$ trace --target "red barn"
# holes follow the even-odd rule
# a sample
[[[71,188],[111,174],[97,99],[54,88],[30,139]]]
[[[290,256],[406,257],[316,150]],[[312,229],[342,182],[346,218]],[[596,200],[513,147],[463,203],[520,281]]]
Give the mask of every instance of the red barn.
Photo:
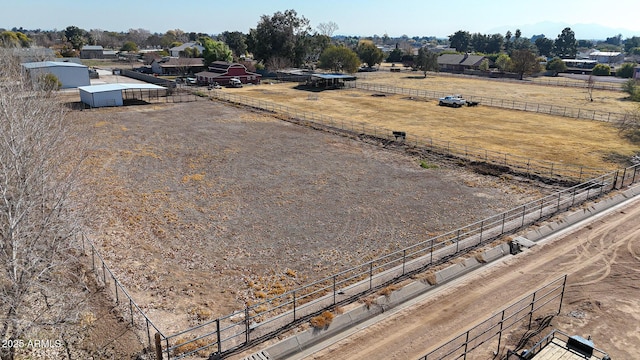
[[[248,72],[245,66],[239,63],[232,63],[221,61],[215,61],[209,66],[208,71],[199,72],[195,74],[199,84],[211,84],[215,82],[221,85],[225,85],[229,84],[230,79],[235,78],[239,79],[244,84],[250,83],[255,84],[260,84],[261,75],[256,73]]]

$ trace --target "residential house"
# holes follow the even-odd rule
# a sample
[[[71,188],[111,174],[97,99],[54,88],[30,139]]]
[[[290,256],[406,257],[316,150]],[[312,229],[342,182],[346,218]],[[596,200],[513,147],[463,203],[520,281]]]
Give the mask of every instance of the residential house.
[[[211,84],[215,82],[221,85],[225,85],[229,84],[230,79],[235,78],[239,79],[244,84],[251,83],[256,84],[260,84],[261,75],[259,74],[247,71],[246,67],[239,63],[233,63],[221,61],[215,61],[209,66],[208,71],[199,72],[195,74],[199,84]]]
[[[206,68],[204,64],[204,59],[200,58],[184,58],[167,57],[160,59],[155,59],[151,64],[151,69],[154,74],[163,75],[178,75],[193,74],[202,71]]]
[[[199,54],[202,54],[205,48],[199,44],[194,42],[188,42],[178,46],[169,49],[170,56],[173,57],[180,57],[184,52],[187,48],[193,49],[197,49]]]
[[[640,66],[638,66],[634,67],[634,69],[633,78],[637,80],[640,80]]]
[[[439,56],[437,60],[440,71],[458,73],[462,73],[466,70],[475,70],[479,69],[480,65],[486,58],[485,56],[477,55],[466,54],[443,54]]]

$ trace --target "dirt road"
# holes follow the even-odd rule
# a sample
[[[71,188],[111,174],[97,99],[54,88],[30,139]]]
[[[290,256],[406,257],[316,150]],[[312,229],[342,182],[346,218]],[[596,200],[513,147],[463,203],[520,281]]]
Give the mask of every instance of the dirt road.
[[[311,355],[306,359],[415,359],[534,291],[563,275],[568,274],[567,289],[560,314],[552,322],[552,326],[571,335],[591,336],[597,347],[607,352],[614,359],[629,359],[636,358],[640,345],[640,233],[640,201],[636,200],[571,232],[544,242],[520,254],[495,265],[490,266],[467,278],[445,286],[424,302],[402,310],[392,317],[365,328],[355,334]],[[489,351],[474,354],[473,359],[493,358]]]

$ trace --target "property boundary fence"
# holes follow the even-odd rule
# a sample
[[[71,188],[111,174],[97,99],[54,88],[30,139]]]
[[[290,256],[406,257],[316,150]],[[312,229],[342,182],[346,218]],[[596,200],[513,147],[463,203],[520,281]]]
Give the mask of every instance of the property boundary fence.
[[[556,180],[565,182],[570,179],[574,184],[602,175],[605,170],[526,158],[509,154],[450,142],[431,138],[421,138],[411,134],[405,134],[404,144],[414,146],[429,152],[472,161],[483,162],[506,168],[513,172],[531,177]],[[363,123],[340,119],[299,109],[248,97],[231,94],[221,91],[213,91],[210,95],[218,99],[280,114],[289,117],[292,121],[322,128],[332,129],[336,131],[358,134],[391,141],[395,139],[394,131],[385,128]]]
[[[560,314],[566,285],[567,275],[564,275],[521,299],[477,325],[468,330],[423,356],[418,360],[429,360],[466,359],[473,351],[481,349],[486,350],[492,346],[496,349],[494,354],[501,354],[503,333],[512,328],[526,323],[529,330],[535,317],[545,317],[550,321],[551,317],[549,313],[554,312],[554,316]],[[540,330],[549,323],[543,322]]]
[[[508,109],[525,111],[558,116],[580,119],[609,122],[622,122],[627,120],[628,114],[608,112],[577,108],[573,108],[562,106],[512,100],[498,99],[487,97],[462,94],[465,99],[469,101],[478,102],[483,105]],[[363,90],[402,95],[431,99],[438,99],[445,96],[450,95],[449,93],[427,90],[404,88],[381,84],[368,83],[359,81],[345,83],[348,87],[352,87]]]

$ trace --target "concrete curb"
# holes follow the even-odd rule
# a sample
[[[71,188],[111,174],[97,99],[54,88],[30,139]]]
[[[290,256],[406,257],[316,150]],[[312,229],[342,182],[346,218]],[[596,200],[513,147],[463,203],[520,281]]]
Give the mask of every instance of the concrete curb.
[[[466,259],[462,262],[437,271],[435,275],[436,284],[432,285],[421,281],[415,281],[387,295],[378,296],[374,302],[370,305],[363,304],[343,314],[336,316],[328,327],[324,329],[309,329],[290,337],[270,346],[264,350],[274,359],[282,359],[304,350],[334,335],[359,324],[387,310],[425,293],[436,287],[510,254],[510,246],[505,242],[471,258]],[[534,242],[538,241],[553,233],[561,230],[636,196],[640,195],[640,185],[612,197],[603,199],[584,208],[560,217],[557,221],[543,225],[526,233],[525,238]]]

